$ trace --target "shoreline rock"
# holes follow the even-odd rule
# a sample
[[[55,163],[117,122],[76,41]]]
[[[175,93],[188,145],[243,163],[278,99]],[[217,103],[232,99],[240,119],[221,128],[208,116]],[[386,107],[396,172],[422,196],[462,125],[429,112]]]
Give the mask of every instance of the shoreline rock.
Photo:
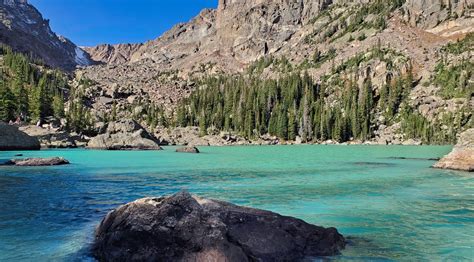
[[[139,124],[135,121],[130,119],[125,119],[109,123],[103,134],[100,134],[89,141],[87,148],[92,149],[115,150],[161,150],[159,140],[151,135]]]
[[[42,148],[55,149],[69,149],[74,148],[83,147],[87,144],[88,140],[85,136],[81,136],[77,134],[74,134],[63,131],[59,128],[48,128],[40,127],[32,125],[29,125],[20,127],[20,130],[24,132],[33,137],[36,137],[40,142]]]
[[[30,166],[48,166],[67,165],[71,163],[67,160],[63,158],[58,157],[54,157],[52,158],[33,158],[17,159],[13,159],[9,161],[8,161],[3,165],[14,166],[25,166],[23,167]]]
[[[450,154],[444,157],[432,167],[436,168],[445,169],[457,170],[461,171],[474,172],[474,128],[466,131],[461,134],[456,145]]]
[[[4,151],[27,150],[40,150],[41,146],[37,138],[31,136],[19,130],[18,127],[5,124],[0,122],[0,151]]]
[[[93,251],[94,256],[100,261],[255,261],[296,261],[311,257],[337,255],[345,246],[345,238],[334,228],[325,228],[309,224],[299,219],[284,216],[268,211],[239,206],[221,201],[200,198],[185,192],[181,192],[174,195],[167,197],[141,199],[119,207],[108,214],[97,228]]]

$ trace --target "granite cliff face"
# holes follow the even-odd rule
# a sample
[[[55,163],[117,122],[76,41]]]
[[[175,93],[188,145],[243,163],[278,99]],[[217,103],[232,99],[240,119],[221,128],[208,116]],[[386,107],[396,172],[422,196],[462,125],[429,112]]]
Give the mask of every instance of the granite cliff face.
[[[69,71],[75,69],[76,65],[85,66],[92,64],[88,54],[69,40],[61,36],[56,35],[51,29],[49,25],[49,20],[44,19],[37,9],[28,3],[27,0],[0,0],[0,43],[5,44],[13,48],[13,50],[29,54],[33,57],[43,61],[47,65]]]

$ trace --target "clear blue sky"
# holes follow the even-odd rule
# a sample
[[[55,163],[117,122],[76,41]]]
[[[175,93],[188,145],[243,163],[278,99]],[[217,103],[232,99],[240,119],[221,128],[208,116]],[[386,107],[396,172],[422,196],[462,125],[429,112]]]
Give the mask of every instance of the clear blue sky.
[[[169,29],[178,22],[187,22],[204,8],[215,8],[218,0],[29,0],[43,15],[45,19],[50,19],[50,25],[55,32],[68,38],[78,45],[83,46],[91,46],[103,43],[115,44],[120,43],[136,43],[154,39]]]

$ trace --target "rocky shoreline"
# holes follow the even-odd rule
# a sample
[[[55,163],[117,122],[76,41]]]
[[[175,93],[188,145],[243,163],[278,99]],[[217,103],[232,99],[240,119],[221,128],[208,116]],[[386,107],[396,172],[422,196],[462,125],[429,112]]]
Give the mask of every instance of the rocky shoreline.
[[[309,144],[332,145],[422,145],[421,141],[412,139],[406,140],[398,138],[389,142],[386,137],[375,139],[368,141],[361,141],[357,140],[340,143],[336,141],[330,140],[314,142],[303,142],[302,138],[298,137],[293,141],[284,141],[275,136],[263,135],[256,139],[251,140],[231,132],[217,132],[209,129],[206,135],[202,136],[198,127],[183,127],[159,129],[153,133],[149,133],[146,128],[142,126],[136,121],[129,119],[125,119],[109,123],[97,123],[95,132],[98,134],[92,137],[74,133],[69,133],[60,128],[40,127],[30,125],[18,127],[20,131],[38,140],[41,148],[54,149],[83,148],[105,150],[162,150],[161,146],[187,146],[191,147],[200,146],[232,146],[255,145],[294,145]]]
[[[186,192],[181,192],[171,196],[155,198],[144,198],[119,207],[108,214],[97,227],[95,240],[93,246],[93,254],[100,261],[299,261],[310,257],[329,256],[337,255],[345,246],[345,238],[334,228],[325,228],[309,224],[299,219],[284,216],[268,211],[234,205],[226,202],[193,196]]]
[[[284,141],[275,136],[263,135],[256,139],[252,140],[247,139],[237,134],[230,132],[220,132],[210,129],[207,130],[207,135],[202,136],[199,127],[177,127],[175,128],[169,128],[159,129],[155,131],[154,136],[158,138],[162,145],[200,146],[231,146],[254,145],[293,145],[310,144],[333,145],[422,145],[423,143],[419,140],[409,139],[404,141],[401,137],[395,138],[381,137],[368,141],[363,141],[357,140],[340,143],[336,141],[330,140],[314,142],[304,142],[301,137],[297,137],[294,141]]]

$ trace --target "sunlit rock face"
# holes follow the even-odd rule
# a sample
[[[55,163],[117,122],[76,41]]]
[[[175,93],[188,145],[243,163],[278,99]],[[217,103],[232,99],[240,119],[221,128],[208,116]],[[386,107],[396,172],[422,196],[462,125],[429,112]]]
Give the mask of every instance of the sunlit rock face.
[[[436,168],[458,170],[472,172],[474,171],[474,129],[469,129],[461,134],[455,147],[452,152],[443,158],[437,163],[433,166]]]

